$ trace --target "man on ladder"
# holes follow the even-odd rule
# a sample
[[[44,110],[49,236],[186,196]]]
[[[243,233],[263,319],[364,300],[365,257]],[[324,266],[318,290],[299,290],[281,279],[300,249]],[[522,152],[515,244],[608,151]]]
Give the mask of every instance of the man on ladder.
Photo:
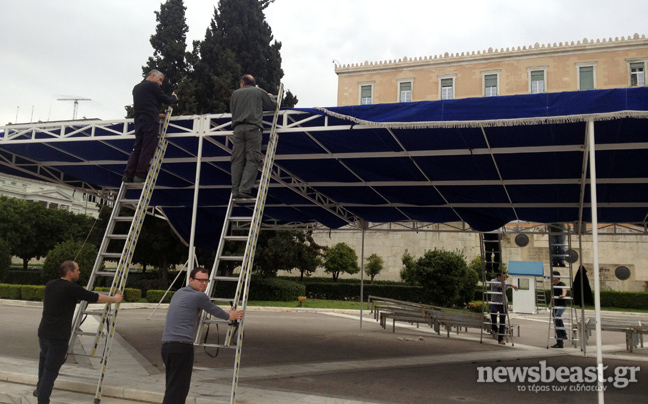
[[[128,160],[124,174],[123,181],[128,183],[133,182],[144,183],[149,169],[149,163],[156,149],[160,125],[160,119],[166,116],[159,113],[162,103],[170,105],[179,102],[174,91],[171,96],[166,96],[162,91],[161,87],[165,76],[159,70],[151,70],[143,81],[136,85],[133,89],[133,97],[134,119],[136,141]]]
[[[261,151],[263,120],[263,110],[273,110],[277,108],[277,103],[272,99],[270,94],[258,87],[253,76],[246,73],[241,79],[240,88],[233,92],[230,102],[230,108],[232,115],[233,141],[233,149],[231,157],[232,192],[234,198],[253,198],[252,190],[257,176],[261,159]]]

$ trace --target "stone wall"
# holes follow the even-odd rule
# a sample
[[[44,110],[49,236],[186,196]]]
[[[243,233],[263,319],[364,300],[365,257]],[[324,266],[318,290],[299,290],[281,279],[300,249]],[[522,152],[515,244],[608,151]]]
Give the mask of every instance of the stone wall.
[[[461,250],[469,262],[480,254],[478,233],[443,232],[385,231],[366,231],[365,236],[365,258],[374,253],[378,254],[385,262],[383,271],[377,276],[375,280],[400,280],[399,274],[402,267],[401,258],[406,249],[417,259],[427,250],[438,248],[450,251]],[[622,234],[599,234],[599,261],[601,290],[634,291],[648,291],[648,236]],[[513,261],[543,261],[546,276],[550,273],[548,238],[547,234],[529,234],[529,244],[523,248],[516,246],[514,242],[515,233],[505,233],[502,241],[504,262]],[[360,261],[362,242],[362,233],[358,231],[339,230],[330,232],[314,232],[314,238],[318,244],[330,246],[343,241],[355,250]],[[593,285],[593,254],[592,237],[586,234],[582,240],[583,262],[588,271],[589,282]],[[630,268],[631,276],[627,281],[620,281],[615,276],[615,270],[620,264]],[[574,250],[579,251],[578,236],[571,235],[571,243]],[[328,276],[321,267],[314,276]],[[361,274],[341,276],[359,278]],[[577,268],[575,264],[573,268],[575,274]]]

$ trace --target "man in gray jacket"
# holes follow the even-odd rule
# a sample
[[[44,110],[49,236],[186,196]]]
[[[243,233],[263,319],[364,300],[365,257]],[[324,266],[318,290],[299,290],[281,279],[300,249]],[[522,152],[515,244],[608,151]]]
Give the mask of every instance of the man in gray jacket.
[[[243,319],[243,310],[236,310],[230,309],[229,314],[212,303],[205,292],[209,279],[208,271],[203,267],[193,269],[190,275],[189,286],[179,289],[172,297],[167,315],[165,328],[163,332],[161,354],[166,370],[166,389],[163,404],[171,404],[184,403],[189,392],[194,360],[194,348],[193,344],[195,327],[202,309],[216,317],[231,321]]]
[[[252,198],[252,188],[255,182],[261,158],[261,151],[263,120],[263,110],[276,110],[277,104],[266,91],[257,87],[253,76],[246,74],[241,78],[240,88],[233,92],[230,102],[230,109],[232,114],[233,142],[233,149],[231,157],[232,192],[234,198]]]

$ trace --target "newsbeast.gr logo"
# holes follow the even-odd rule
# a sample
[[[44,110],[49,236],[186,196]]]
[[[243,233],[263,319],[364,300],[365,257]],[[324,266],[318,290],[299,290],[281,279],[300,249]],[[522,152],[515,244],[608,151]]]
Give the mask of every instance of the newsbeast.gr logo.
[[[518,391],[530,391],[534,392],[549,391],[596,391],[600,389],[597,384],[597,367],[571,367],[563,366],[556,368],[546,365],[546,361],[540,361],[539,366],[497,367],[484,366],[477,368],[478,374],[477,383],[519,383]],[[604,383],[611,383],[616,388],[625,388],[630,383],[637,382],[636,373],[641,369],[637,366],[621,366],[614,369],[614,375],[603,379]],[[540,383],[571,383],[567,386],[537,384]],[[601,388],[606,391],[607,386]],[[605,366],[603,370],[609,368]]]

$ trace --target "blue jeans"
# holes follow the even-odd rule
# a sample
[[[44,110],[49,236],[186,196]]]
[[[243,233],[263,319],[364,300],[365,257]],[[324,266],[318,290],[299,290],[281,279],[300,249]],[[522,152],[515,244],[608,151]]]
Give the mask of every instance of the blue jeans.
[[[68,339],[55,339],[39,338],[40,349],[38,382],[37,389],[38,404],[49,404],[50,398],[56,378],[57,378],[61,367],[65,361],[68,348]]]
[[[563,340],[567,338],[567,334],[564,328],[564,323],[561,317],[565,310],[566,309],[554,309],[554,319],[556,330],[557,343],[561,345],[563,344]],[[557,329],[562,327],[563,329]]]

